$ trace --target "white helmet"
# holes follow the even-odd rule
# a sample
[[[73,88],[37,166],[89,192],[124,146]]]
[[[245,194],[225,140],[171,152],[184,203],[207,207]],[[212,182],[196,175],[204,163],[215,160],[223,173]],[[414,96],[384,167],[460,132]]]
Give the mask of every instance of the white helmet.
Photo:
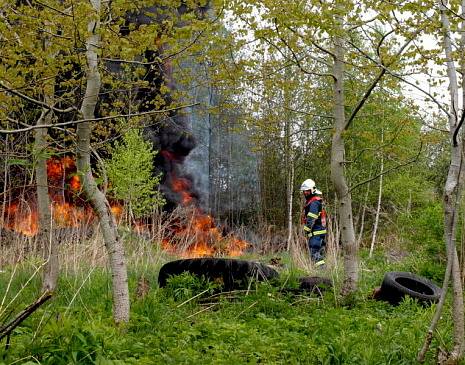
[[[316,190],[316,185],[314,181],[311,179],[306,179],[302,184],[300,188],[300,191],[307,191],[307,190],[311,191],[312,194],[322,194],[322,192],[317,189]]]

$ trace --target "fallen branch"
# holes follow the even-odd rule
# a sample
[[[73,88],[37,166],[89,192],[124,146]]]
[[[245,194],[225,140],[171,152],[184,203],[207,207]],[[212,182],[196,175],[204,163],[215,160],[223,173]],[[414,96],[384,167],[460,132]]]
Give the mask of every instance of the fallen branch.
[[[45,302],[52,297],[52,293],[50,291],[46,291],[33,303],[27,307],[14,318],[11,322],[0,328],[0,341],[5,337],[10,335],[13,330],[18,326],[34,312]]]

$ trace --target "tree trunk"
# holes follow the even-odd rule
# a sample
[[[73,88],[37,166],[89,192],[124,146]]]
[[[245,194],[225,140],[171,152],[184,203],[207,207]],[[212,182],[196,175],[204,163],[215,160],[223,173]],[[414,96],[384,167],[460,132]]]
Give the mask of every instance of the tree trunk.
[[[445,214],[444,219],[445,239],[448,256],[448,260],[452,260],[451,271],[453,294],[453,305],[452,312],[454,327],[454,347],[450,357],[451,363],[458,362],[463,356],[465,347],[464,336],[464,315],[463,292],[461,282],[460,271],[456,247],[456,230],[458,219],[458,214],[457,209],[461,192],[460,177],[462,173],[463,165],[463,139],[458,136],[457,145],[454,145],[453,136],[458,124],[457,113],[459,109],[458,96],[458,88],[457,75],[453,59],[452,39],[451,38],[449,21],[446,12],[446,8],[442,1],[439,2],[441,13],[441,18],[444,34],[444,46],[447,62],[447,71],[450,84],[449,87],[451,98],[449,125],[452,148],[451,149],[451,160],[444,191],[444,208]],[[461,44],[462,51],[465,44]]]
[[[110,206],[104,194],[99,190],[91,172],[90,157],[90,149],[91,123],[87,122],[78,125],[77,130],[78,141],[77,146],[77,165],[83,185],[84,191],[98,217],[106,248],[108,252],[112,274],[113,310],[114,319],[116,323],[129,321],[129,312],[130,308],[126,265],[123,244],[117,230],[116,222]],[[101,83],[98,68],[98,57],[97,52],[100,40],[98,32],[99,22],[92,19],[88,25],[89,37],[87,41],[87,49],[86,53],[88,66],[86,72],[87,80],[85,94],[81,107],[81,112],[84,119],[93,119]],[[100,14],[100,0],[90,0],[97,16]]]
[[[373,229],[372,238],[369,254],[370,259],[372,256],[376,239],[377,232],[381,207],[382,195],[383,182],[384,162],[384,156],[381,151],[380,172],[379,188],[378,197],[377,208],[375,216],[375,220]],[[382,130],[381,138],[381,142],[383,145],[384,141],[384,134]]]
[[[333,108],[335,130],[332,138],[331,155],[331,179],[336,191],[338,201],[339,225],[341,232],[341,242],[344,254],[344,264],[345,276],[342,293],[347,294],[354,292],[357,288],[358,272],[358,247],[355,237],[352,210],[352,201],[346,178],[344,169],[345,147],[343,136],[346,122],[345,118],[344,105],[345,100],[344,93],[344,42],[341,35],[343,31],[343,23],[341,15],[337,15],[339,28],[335,31],[338,33],[334,36],[334,56],[333,75],[334,79],[333,90],[334,103]]]
[[[294,175],[294,162],[292,156],[290,159],[290,164],[288,167],[288,187],[287,191],[288,199],[288,226],[287,251],[289,252],[291,247],[292,242],[293,224],[293,197]]]
[[[365,220],[366,211],[368,198],[370,189],[370,180],[367,184],[367,190],[366,190],[362,209],[361,216],[361,220],[359,232],[357,241],[357,245],[360,246],[363,235]],[[368,176],[371,176],[372,165],[371,164],[370,171],[370,175]]]
[[[58,278],[59,267],[57,241],[51,239],[52,223],[52,219],[50,205],[51,204],[48,192],[47,159],[46,153],[47,145],[46,136],[47,138],[47,129],[43,128],[39,128],[35,130],[34,148],[36,159],[35,169],[36,179],[36,187],[38,210],[38,217],[39,229],[37,237],[37,241],[39,245],[43,250],[46,262],[43,272],[42,291],[55,291]],[[51,112],[43,110],[41,115],[37,122],[37,125],[49,124],[51,121]]]
[[[446,5],[440,0],[438,4],[444,38],[443,45],[447,63],[447,73],[449,81],[450,102],[449,113],[449,130],[451,141],[451,158],[444,190],[444,238],[446,246],[448,259],[442,294],[423,346],[418,356],[419,361],[423,361],[440,317],[443,307],[444,300],[448,286],[449,272],[452,280],[453,296],[453,304],[452,309],[454,346],[446,363],[451,364],[457,364],[463,356],[465,347],[464,336],[464,313],[463,294],[456,245],[456,230],[458,219],[457,209],[461,192],[460,179],[463,173],[463,139],[457,134],[457,143],[454,142],[454,134],[458,124],[457,114],[459,109],[457,73],[453,59],[453,52],[450,25]],[[465,43],[462,42],[460,51],[463,52]],[[462,12],[465,5],[462,1]]]

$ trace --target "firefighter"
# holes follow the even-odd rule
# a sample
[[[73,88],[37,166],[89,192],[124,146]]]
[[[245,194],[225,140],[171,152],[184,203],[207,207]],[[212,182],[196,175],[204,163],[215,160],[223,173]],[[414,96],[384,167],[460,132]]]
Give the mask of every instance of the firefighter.
[[[326,223],[326,213],[324,207],[323,208],[322,192],[316,188],[315,182],[311,179],[307,179],[301,185],[300,190],[303,194],[306,200],[302,217],[302,222],[304,225],[304,231],[308,239],[308,245],[312,261],[314,262],[317,267],[325,264],[324,258],[325,254]]]

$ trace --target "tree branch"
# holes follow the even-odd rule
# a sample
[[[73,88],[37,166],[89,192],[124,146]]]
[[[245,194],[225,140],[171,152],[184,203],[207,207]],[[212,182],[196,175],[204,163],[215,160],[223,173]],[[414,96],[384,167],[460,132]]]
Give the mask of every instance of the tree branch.
[[[357,47],[356,47],[359,52],[374,63],[379,67],[386,69],[386,73],[413,87],[427,96],[432,101],[437,105],[440,110],[444,112],[446,116],[449,116],[449,113],[435,97],[425,90],[404,78],[402,75],[395,73],[390,70],[384,65],[375,60],[369,55],[362,50]]]
[[[355,185],[350,188],[348,193],[350,193],[357,188],[367,183],[377,179],[378,177],[383,176],[391,172],[408,165],[413,163],[417,161],[422,151],[423,142],[421,142],[419,151],[418,152],[416,156],[410,160],[403,163],[397,165],[387,170],[386,170],[382,173],[378,174],[371,178]]]
[[[193,103],[195,104],[184,105],[177,107],[160,110],[156,110],[138,113],[126,114],[121,114],[112,116],[108,116],[97,118],[76,120],[72,121],[53,124],[34,125],[19,129],[11,130],[6,130],[0,129],[0,134],[11,134],[27,132],[35,129],[42,128],[51,128],[60,127],[77,124],[88,122],[98,122],[102,121],[115,119],[120,118],[130,118],[143,116],[155,114],[162,114],[186,108],[195,106],[201,103]],[[7,118],[8,121],[16,123],[20,123],[12,118]]]
[[[457,136],[460,129],[465,119],[465,107],[464,110],[462,112],[461,118],[455,130],[454,129],[453,138],[453,146],[456,147],[458,146]]]
[[[329,76],[333,78],[334,78],[334,75],[327,73],[318,73],[305,69],[302,65],[296,54],[292,48],[289,44],[280,33],[276,19],[274,19],[274,23],[276,32],[279,39],[283,42],[286,47],[291,53],[294,60],[296,64],[302,72],[309,75],[324,76]]]
[[[49,5],[37,0],[32,0],[36,3],[44,7],[54,11],[64,16],[68,17],[72,17],[72,15],[60,10],[53,7]]]
[[[49,105],[46,103],[38,100],[22,93],[5,85],[5,84],[0,81],[0,88],[5,90],[8,92],[25,100],[42,107],[46,109],[53,110],[54,112],[61,113],[67,113],[73,111],[77,111],[77,107],[70,107],[66,109],[59,109]]]
[[[396,62],[403,52],[408,46],[420,31],[420,29],[414,33],[412,37],[407,40],[397,52],[394,56],[393,60],[386,65],[381,60],[377,63],[383,67],[378,75],[373,81],[352,112],[345,125],[344,130],[348,128],[356,116],[359,111],[363,106],[368,99],[374,89],[385,74],[390,66],[391,66]],[[379,50],[382,42],[387,38],[383,37],[378,45],[377,49],[377,53],[379,54]],[[352,46],[353,46],[359,50],[351,41]]]
[[[6,336],[10,335],[13,330],[18,326],[26,319],[45,302],[52,297],[52,292],[46,291],[33,303],[27,307],[14,318],[11,322],[0,328],[0,341]]]

